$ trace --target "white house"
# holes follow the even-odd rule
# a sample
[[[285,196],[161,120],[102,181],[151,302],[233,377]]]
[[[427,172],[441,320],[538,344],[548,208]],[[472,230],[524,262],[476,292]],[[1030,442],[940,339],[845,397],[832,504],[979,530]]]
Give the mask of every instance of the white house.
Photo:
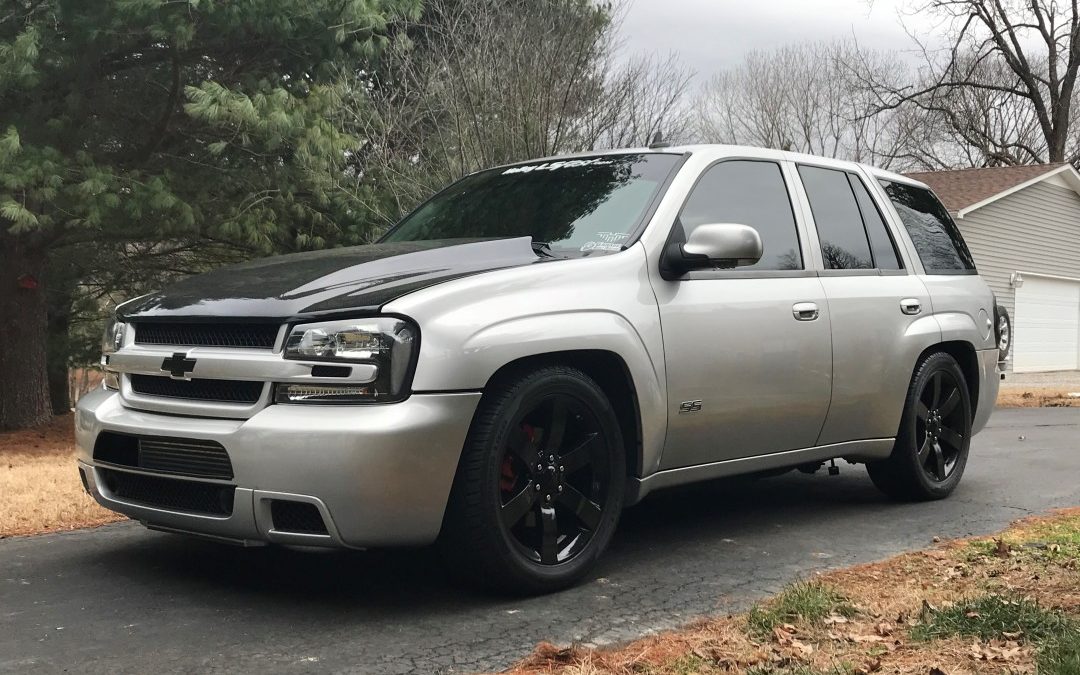
[[[908,175],[931,186],[954,217],[971,251],[979,270],[1013,318],[1014,342],[1012,368],[1017,372],[1030,372],[1080,369],[1080,173],[1068,163],[916,173]]]

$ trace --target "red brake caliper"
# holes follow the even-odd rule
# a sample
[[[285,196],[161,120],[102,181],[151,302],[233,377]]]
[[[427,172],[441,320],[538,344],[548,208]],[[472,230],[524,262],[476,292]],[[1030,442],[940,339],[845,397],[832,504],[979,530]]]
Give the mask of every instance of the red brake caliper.
[[[500,489],[507,494],[513,490],[517,481],[517,474],[514,467],[512,456],[508,453],[504,457],[501,469]],[[534,441],[537,432],[535,428],[528,424],[522,424],[521,428],[525,433],[528,438],[530,443]]]

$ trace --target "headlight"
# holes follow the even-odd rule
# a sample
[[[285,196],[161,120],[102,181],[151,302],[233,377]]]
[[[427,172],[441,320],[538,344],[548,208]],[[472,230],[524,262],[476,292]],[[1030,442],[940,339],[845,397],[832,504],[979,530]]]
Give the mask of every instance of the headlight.
[[[278,384],[275,388],[275,400],[279,403],[356,403],[387,402],[401,399],[407,392],[407,383],[416,353],[418,329],[408,321],[393,317],[374,317],[358,319],[297,325],[292,328],[285,344],[284,355],[286,359],[312,361],[329,361],[345,364],[368,364],[377,367],[373,381],[363,383],[319,384]]]
[[[123,344],[126,332],[127,325],[116,318],[115,314],[111,314],[107,319],[105,324],[105,328],[102,340],[102,355],[109,355],[119,350]]]
[[[106,389],[119,390],[120,386],[118,373],[108,369],[109,357],[123,346],[127,325],[116,318],[115,314],[110,314],[106,321],[102,341],[102,351],[101,364],[104,370],[103,385]]]

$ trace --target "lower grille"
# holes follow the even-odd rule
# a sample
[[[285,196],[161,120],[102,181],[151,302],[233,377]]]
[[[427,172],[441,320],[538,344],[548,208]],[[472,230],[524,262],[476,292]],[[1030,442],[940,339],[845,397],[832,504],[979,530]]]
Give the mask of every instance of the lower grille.
[[[136,474],[106,469],[98,469],[104,485],[112,495],[122,500],[153,507],[199,514],[222,516],[232,515],[235,487]]]
[[[274,530],[282,532],[291,532],[309,534],[328,534],[327,528],[317,507],[311,503],[282,500],[272,500],[271,505],[271,512]]]
[[[132,390],[141,395],[208,401],[248,404],[254,404],[260,399],[264,386],[262,382],[204,379],[179,380],[168,377],[150,375],[134,374],[129,376]]]
[[[102,432],[96,441],[93,455],[96,460],[116,465],[187,476],[231,480],[234,474],[230,459],[225,449],[217,442],[207,440],[126,435],[112,432]]]

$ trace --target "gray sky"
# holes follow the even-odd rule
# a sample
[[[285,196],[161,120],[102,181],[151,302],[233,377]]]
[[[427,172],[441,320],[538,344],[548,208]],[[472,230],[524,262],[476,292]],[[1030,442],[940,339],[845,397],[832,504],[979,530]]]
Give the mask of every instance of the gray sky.
[[[744,53],[754,48],[767,49],[794,42],[828,40],[855,36],[860,43],[880,49],[910,50],[912,44],[901,23],[898,8],[906,6],[905,0],[798,0],[626,0],[629,4],[621,29],[625,53],[651,52],[666,53],[677,50],[687,65],[696,71],[700,79],[706,79],[716,71],[740,61]],[[917,18],[908,16],[903,19],[909,25],[919,25]]]

